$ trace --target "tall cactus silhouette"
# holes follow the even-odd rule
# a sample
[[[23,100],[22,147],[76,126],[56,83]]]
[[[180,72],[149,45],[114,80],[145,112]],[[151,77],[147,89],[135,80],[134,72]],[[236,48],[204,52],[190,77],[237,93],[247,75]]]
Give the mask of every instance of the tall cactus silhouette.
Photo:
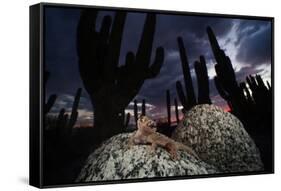
[[[129,113],[127,113],[125,118],[124,121],[124,128],[126,129],[128,127],[130,120],[131,114]],[[125,111],[124,114],[125,116]]]
[[[195,61],[194,66],[196,74],[198,87],[198,98],[197,103],[199,104],[203,104],[207,103],[210,104],[211,102],[209,94],[209,81],[208,74],[207,70],[206,63],[204,56],[200,56],[199,61]]]
[[[75,124],[77,120],[78,116],[78,108],[82,91],[82,89],[80,88],[78,88],[75,96],[71,112],[69,117],[69,115],[64,112],[66,112],[64,108],[61,109],[57,118],[56,123],[56,127],[57,131],[61,133],[65,133],[68,135],[70,135]]]
[[[47,103],[45,103],[44,112],[44,114],[50,113],[49,112],[53,106],[57,98],[57,95],[53,94],[49,96]]]
[[[178,106],[178,102],[176,98],[174,100],[175,110],[175,114],[177,122],[178,125],[179,123],[179,117]]]
[[[78,108],[79,104],[82,91],[82,88],[78,88],[77,92],[76,93],[72,108],[72,109],[69,120],[68,119],[68,123],[67,125],[70,130],[72,130],[72,129],[74,126],[77,120],[78,116]]]
[[[232,65],[231,61],[229,57],[225,55],[225,53],[220,47],[213,31],[210,27],[207,27],[207,32],[209,39],[210,44],[216,61],[215,67],[216,75],[214,79],[216,87],[218,91],[222,98],[226,100],[233,113],[237,115],[242,114],[241,107],[243,107],[244,102],[243,97],[243,93],[236,80],[235,72]]]
[[[186,97],[185,97],[182,86],[179,80],[178,82],[177,80],[176,85],[179,97],[180,100],[185,109],[188,110],[193,106],[196,105],[196,100],[193,85],[190,70],[188,59],[184,45],[183,41],[181,37],[177,37],[179,38],[177,39],[179,48],[180,55],[183,73],[184,75],[184,80],[186,93]]]
[[[231,110],[231,112],[239,118],[247,131],[255,141],[255,142],[259,148],[266,172],[272,170],[272,150],[267,148],[272,148],[273,129],[272,122],[272,92],[271,87],[268,83],[266,86],[260,75],[252,76],[251,75],[246,77],[246,82],[238,83],[235,76],[235,72],[232,66],[230,59],[220,47],[214,33],[210,27],[207,27],[207,32],[214,56],[217,63],[215,66],[216,75],[214,79],[216,87],[221,97],[226,100]]]
[[[89,9],[82,12],[78,26],[77,37],[77,46],[79,61],[80,74],[84,85],[90,97],[94,111],[94,127],[98,132],[97,138],[101,141],[111,136],[121,132],[124,120],[122,113],[129,103],[139,91],[146,79],[150,79],[157,76],[162,66],[164,58],[164,50],[161,46],[157,48],[154,61],[150,66],[150,61],[155,30],[156,20],[156,15],[152,13],[147,14],[140,42],[136,54],[132,52],[127,53],[125,64],[119,67],[119,60],[123,31],[127,13],[124,11],[116,11],[115,17],[111,28],[111,16],[105,16],[102,22],[100,31],[95,30],[98,11]]]
[[[144,117],[146,114],[146,103],[144,98],[142,101],[142,113],[141,113]]]
[[[209,95],[209,81],[206,64],[205,60],[203,56],[200,56],[200,57],[199,61],[195,61],[194,65],[198,83],[198,102],[196,99],[194,91],[190,70],[188,59],[182,38],[178,36],[178,43],[181,61],[184,78],[185,87],[186,93],[186,95],[185,95],[181,82],[179,81],[176,82],[176,85],[178,96],[183,106],[186,111],[190,109],[192,107],[197,104],[211,103],[211,101]]]
[[[58,117],[57,128],[62,129],[69,135],[70,135],[75,124],[78,118],[78,108],[82,91],[82,88],[78,88],[76,92],[75,98],[74,99],[74,103],[73,101],[71,112],[69,117],[69,115],[65,113],[65,109],[61,109]]]
[[[137,100],[134,100],[134,115],[136,127],[137,128],[138,115],[138,111]]]
[[[45,102],[44,110],[44,114],[45,116],[48,112],[49,114],[49,112],[53,106],[57,98],[57,95],[55,94],[51,94],[53,95],[50,95],[46,103]],[[44,85],[46,88],[46,84],[49,78],[50,73],[46,71],[44,73]]]
[[[139,115],[138,112],[138,104],[137,106],[138,102],[135,98],[134,103],[134,115],[136,127],[137,129],[137,125],[138,115]],[[141,111],[141,115],[144,115],[145,117],[146,113],[146,103],[145,99],[142,100]]]
[[[170,91],[168,90],[166,90],[166,101],[167,107],[166,105],[167,109],[167,117],[168,121],[167,119],[168,123],[169,128],[171,125],[171,106],[170,95]]]

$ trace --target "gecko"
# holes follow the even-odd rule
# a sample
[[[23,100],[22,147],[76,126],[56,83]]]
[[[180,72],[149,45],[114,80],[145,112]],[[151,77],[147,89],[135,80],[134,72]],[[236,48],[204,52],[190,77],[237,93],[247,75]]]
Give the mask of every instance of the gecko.
[[[183,150],[195,157],[197,159],[199,159],[198,155],[189,147],[181,143],[177,142],[170,138],[160,133],[156,132],[156,122],[146,116],[140,116],[137,122],[137,126],[138,128],[134,134],[130,137],[129,142],[129,148],[133,145],[142,145],[146,144],[151,145],[151,152],[154,153],[157,147],[161,147],[168,151],[172,159],[177,160],[178,158],[177,151],[179,150]]]

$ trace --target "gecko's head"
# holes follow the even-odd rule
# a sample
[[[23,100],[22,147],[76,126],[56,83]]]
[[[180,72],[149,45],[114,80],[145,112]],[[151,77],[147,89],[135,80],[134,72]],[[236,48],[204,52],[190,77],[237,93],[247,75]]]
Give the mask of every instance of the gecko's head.
[[[156,122],[153,120],[146,116],[141,115],[138,120],[138,129],[147,130],[145,131],[151,132],[155,132],[156,130]]]

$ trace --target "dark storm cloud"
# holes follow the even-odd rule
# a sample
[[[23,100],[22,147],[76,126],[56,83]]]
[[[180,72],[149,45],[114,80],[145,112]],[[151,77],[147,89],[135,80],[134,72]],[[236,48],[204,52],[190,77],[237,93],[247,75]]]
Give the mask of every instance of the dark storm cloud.
[[[158,40],[160,45],[161,43],[167,51],[178,51],[177,37],[182,36],[188,56],[191,64],[201,55],[203,55],[209,58],[211,57],[209,49],[210,48],[206,31],[207,26],[211,26],[214,30],[218,38],[223,38],[231,29],[233,25],[233,21],[230,19],[215,18],[211,17],[179,16],[163,15],[159,14],[157,22],[156,43]]]
[[[239,45],[241,42],[241,40],[243,40],[249,36],[250,36],[256,33],[257,32],[259,32],[262,28],[266,27],[269,23],[268,21],[248,20],[237,20],[238,24],[237,28],[236,29],[237,35],[238,37],[235,43],[235,45]]]
[[[177,80],[182,81],[183,77],[179,52],[177,42],[177,37],[181,36],[183,39],[189,61],[194,83],[196,83],[194,72],[194,61],[198,59],[200,55],[204,55],[207,59],[212,57],[209,50],[209,44],[206,33],[206,27],[211,26],[216,29],[216,33],[220,37],[224,36],[228,33],[232,26],[232,21],[225,19],[218,19],[202,17],[192,17],[180,16],[163,15],[159,14],[157,17],[157,23],[156,27],[154,47],[159,46],[163,46],[165,49],[165,61],[160,73],[155,79],[147,80],[139,93],[145,97],[147,97],[157,103],[161,103],[165,102],[165,96],[166,90],[170,90],[172,99],[177,97],[175,85]]]
[[[241,68],[239,72],[236,75],[236,79],[238,82],[242,82],[246,80],[246,77],[250,75],[254,75],[263,71],[263,69],[262,68],[248,67],[244,67],[242,68]]]
[[[244,23],[240,26],[238,30],[238,35],[239,33],[240,37],[238,41],[239,45],[238,54],[237,52],[236,58],[238,61],[253,65],[255,65],[262,64],[267,62],[270,63],[271,61],[271,26],[269,22],[261,22],[261,20],[259,24],[259,22],[251,23],[251,25],[249,25],[243,26],[246,24]]]
[[[157,20],[156,29],[154,37],[154,43],[153,45],[154,49],[159,46],[163,46],[167,51],[177,50],[177,37],[182,36],[187,45],[190,49],[190,55],[198,55],[198,56],[204,52],[204,48],[207,42],[206,27],[210,26],[215,29],[217,37],[223,37],[228,33],[231,28],[233,24],[232,20],[226,19],[207,17],[182,16],[170,15],[157,14]],[[123,38],[121,52],[122,57],[120,63],[124,63],[124,55],[129,51],[136,52],[141,36],[144,22],[146,15],[145,13],[128,13]]]
[[[165,49],[165,61],[160,73],[155,79],[147,80],[139,93],[140,94],[148,98],[159,106],[166,102],[166,90],[170,90],[171,97],[172,99],[177,98],[176,87],[176,81],[180,81],[183,82],[183,76],[181,63],[178,48],[177,39],[178,35],[182,37],[185,45],[186,51],[190,65],[195,92],[197,93],[197,83],[194,70],[194,61],[198,60],[200,55],[204,55],[207,60],[207,64],[211,64],[209,61],[212,57],[206,31],[206,26],[212,26],[215,30],[219,37],[225,36],[230,30],[233,24],[233,22],[226,19],[218,19],[202,17],[188,17],[189,19],[185,16],[175,16],[157,15],[157,29],[155,35],[155,45],[162,45]]]
[[[193,38],[200,39],[204,38],[206,35],[206,27],[209,26],[216,30],[216,33],[218,37],[222,37],[226,34],[228,33],[232,26],[232,20],[219,18],[207,17],[184,16],[184,15],[180,16],[174,15],[165,15],[159,14],[158,17],[158,21],[157,26],[160,33],[160,37],[167,40],[175,41],[177,36],[181,36],[187,34],[193,37]]]

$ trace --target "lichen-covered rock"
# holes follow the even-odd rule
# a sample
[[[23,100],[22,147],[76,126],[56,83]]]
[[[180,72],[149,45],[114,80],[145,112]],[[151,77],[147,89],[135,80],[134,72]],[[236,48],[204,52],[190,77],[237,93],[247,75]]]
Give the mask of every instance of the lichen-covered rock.
[[[184,118],[175,130],[172,136],[172,138],[187,145],[192,147],[200,158],[204,161],[218,168],[222,172],[237,172],[258,171],[263,170],[263,164],[262,164],[259,151],[254,142],[250,137],[244,128],[242,123],[232,114],[224,111],[219,107],[212,105],[205,104],[203,105],[198,105],[194,107],[185,114]]]
[[[194,157],[183,151],[179,151],[179,160],[172,160],[172,159],[167,151],[161,148],[156,149],[155,153],[152,153],[150,147],[146,145],[136,145],[129,149],[128,146],[128,139],[131,133],[125,133],[114,136],[105,142],[89,156],[76,181],[77,182],[97,181],[108,180],[135,179],[136,178],[161,177],[194,175],[219,173],[214,167],[196,159]]]

